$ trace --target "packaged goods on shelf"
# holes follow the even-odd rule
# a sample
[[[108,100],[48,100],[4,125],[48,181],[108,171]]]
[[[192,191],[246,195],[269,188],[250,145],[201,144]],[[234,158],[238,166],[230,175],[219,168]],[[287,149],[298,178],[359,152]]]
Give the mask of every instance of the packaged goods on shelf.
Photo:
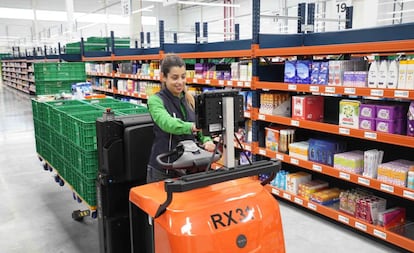
[[[339,125],[342,126],[358,129],[359,127],[359,113],[360,101],[354,100],[342,99],[339,104]]]
[[[345,71],[343,75],[343,86],[354,87],[366,87],[367,85],[367,72],[365,71]]]
[[[328,80],[328,85],[335,86],[343,86],[344,84],[343,85],[344,72],[349,71],[366,71],[367,69],[367,65],[366,61],[360,60],[333,60],[329,61],[329,68],[328,73],[329,71]]]
[[[296,83],[303,84],[310,84],[311,82],[310,76],[312,67],[312,61],[308,60],[297,60],[296,63]]]
[[[387,84],[387,88],[394,89],[395,89],[398,87],[399,71],[399,63],[395,60],[394,60],[390,62],[388,72]]]
[[[365,176],[371,178],[377,178],[378,168],[379,164],[381,164],[383,159],[384,151],[380,150],[372,149],[374,150],[369,150],[364,152],[364,167],[363,176]]]
[[[358,198],[356,204],[355,217],[364,221],[371,224],[378,224],[378,214],[381,212],[386,210],[386,203],[387,203],[386,199],[381,198],[376,196],[368,196],[364,197]]]
[[[412,101],[409,106],[408,112],[407,115],[407,135],[410,136],[414,136],[414,101]]]
[[[408,170],[409,172],[411,166],[414,166],[414,161],[411,161],[400,159],[398,160],[397,160],[381,164],[378,166],[378,170],[377,179],[380,181],[394,185],[398,186],[405,187],[407,186],[407,182]]]
[[[407,188],[412,189],[414,189],[414,166],[411,166],[409,172],[408,171],[407,182]]]
[[[252,160],[252,153],[249,151],[243,151],[244,154],[240,154],[239,163],[241,165],[245,165],[250,164],[248,159],[247,158],[248,156],[251,162]]]
[[[304,160],[308,160],[309,141],[303,141],[299,142],[289,143],[289,156]]]
[[[402,207],[395,207],[393,208],[382,211],[381,210],[378,214],[378,224],[386,229],[390,229],[405,224],[406,220],[406,209]]]
[[[271,126],[269,127],[265,127],[265,147],[273,151],[278,151],[279,149],[280,134],[280,130],[285,129],[287,128],[284,126]]]
[[[314,84],[325,85],[328,83],[328,74],[329,62],[327,61],[313,61],[312,63],[312,67],[310,79],[310,84]]]
[[[328,188],[329,184],[326,182],[319,180],[313,180],[308,182],[302,183],[299,185],[298,194],[299,196],[303,197],[307,200],[309,200],[312,194],[314,193]]]
[[[296,61],[286,61],[285,63],[284,78],[284,82],[289,83],[296,83],[297,79],[296,72]]]
[[[342,153],[338,153],[334,155],[334,167],[340,170],[349,172],[357,174],[362,174],[364,169],[364,152],[359,150],[354,150],[356,151],[351,151]]]
[[[316,121],[322,121],[324,116],[324,98],[321,96],[306,95],[304,96],[292,96],[292,119],[298,119]]]
[[[279,92],[277,93],[261,93],[260,96],[260,104],[259,113],[273,115],[286,116],[290,116],[291,112],[291,98],[288,92]]]
[[[309,139],[309,150],[308,152],[309,156],[309,160],[312,161],[333,166],[334,156],[334,154],[344,152],[346,148],[346,147],[345,143],[339,141],[329,140],[313,139]]]
[[[305,172],[299,172],[295,173],[292,173],[287,175],[286,178],[286,191],[287,191],[293,194],[298,194],[299,185],[303,183],[305,183],[311,181],[311,175]]]
[[[408,89],[413,90],[414,88],[414,60],[409,60],[407,63],[407,70],[405,80],[405,89]]]
[[[389,62],[386,60],[382,60],[379,65],[378,72],[378,83],[377,87],[380,88],[387,88],[388,70],[389,66]]]
[[[279,152],[288,153],[289,144],[293,142],[294,142],[295,136],[295,129],[284,129],[280,130],[280,137],[279,141],[278,150]]]
[[[271,181],[271,185],[283,190],[286,190],[286,179],[288,174],[289,176],[289,172],[284,170],[280,170],[276,175],[276,177]]]
[[[324,190],[323,190],[313,193],[310,198],[311,201],[322,205],[329,205],[339,202],[339,197],[341,190],[337,188],[329,188]]]
[[[356,216],[357,204],[358,200],[362,198],[366,197],[371,194],[367,192],[359,189],[354,189],[350,190],[340,192],[340,197],[339,210],[355,217]]]
[[[252,131],[253,121],[251,119],[247,119],[246,121],[245,119],[245,125],[246,137],[245,142],[250,143],[253,141],[252,138]]]
[[[240,91],[240,94],[243,95],[244,101],[244,110],[246,111],[250,111],[252,108],[252,104],[253,92],[251,91]]]

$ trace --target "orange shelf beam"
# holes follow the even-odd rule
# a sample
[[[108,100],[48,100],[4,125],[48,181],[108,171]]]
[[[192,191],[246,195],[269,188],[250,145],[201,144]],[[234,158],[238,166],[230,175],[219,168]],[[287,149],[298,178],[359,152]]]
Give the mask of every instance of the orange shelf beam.
[[[368,42],[360,43],[338,44],[325,45],[311,46],[287,47],[283,48],[277,48],[255,49],[255,56],[285,56],[308,55],[316,55],[339,54],[344,54],[359,53],[364,54],[381,53],[392,52],[397,53],[402,52],[400,53],[414,52],[414,40],[400,40],[398,41]]]
[[[390,98],[407,99],[414,100],[414,90],[389,89],[385,88],[354,87],[334,86],[323,85],[305,84],[297,84],[278,82],[271,82],[253,81],[253,89],[278,90],[297,92],[318,93],[335,94],[339,94],[356,96],[360,96],[383,97]]]
[[[201,52],[182,53],[178,53],[179,56],[183,58],[189,59],[194,58],[229,58],[238,57],[236,58],[245,57],[251,57],[253,52],[249,49],[245,50],[237,50],[221,51]]]
[[[274,195],[278,197],[282,198],[295,204],[306,208],[320,214],[324,215],[324,216],[360,231],[393,244],[410,251],[414,253],[414,241],[406,237],[400,235],[391,231],[387,230],[382,227],[367,223],[367,222],[357,219],[354,217],[336,210],[332,208],[315,203],[307,200],[301,197],[282,190],[269,185],[265,186],[265,188]]]
[[[262,147],[258,147],[253,150],[253,154],[258,154],[264,156],[275,159],[275,158],[282,161],[296,166],[323,174],[328,175],[332,177],[338,178],[342,180],[351,182],[362,186],[381,191],[400,197],[402,197],[414,201],[414,190],[407,188],[388,184],[380,181],[376,179],[366,177],[353,173],[342,171],[330,166],[306,160],[304,160],[289,156],[290,155],[278,152],[276,152]]]
[[[385,133],[367,130],[359,129],[354,129],[343,127],[336,125],[312,121],[294,119],[286,117],[271,115],[267,115],[258,113],[257,118],[252,118],[255,120],[259,120],[286,125],[324,132],[338,135],[342,135],[357,138],[374,141],[391,144],[413,148],[414,146],[414,137],[394,134]]]

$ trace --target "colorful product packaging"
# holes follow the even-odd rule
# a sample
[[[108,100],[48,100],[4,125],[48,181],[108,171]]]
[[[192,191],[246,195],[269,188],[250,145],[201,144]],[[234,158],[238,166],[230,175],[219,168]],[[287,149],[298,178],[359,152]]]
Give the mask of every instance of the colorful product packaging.
[[[287,191],[293,194],[298,194],[299,185],[303,183],[311,181],[311,175],[305,172],[299,172],[295,173],[292,173],[286,176],[286,191]]]
[[[337,188],[331,188],[323,190],[313,193],[310,198],[310,201],[323,205],[329,205],[339,202],[339,198],[341,190]]]
[[[319,180],[314,180],[307,182],[299,184],[298,195],[306,199],[307,200],[309,200],[312,194],[314,193],[328,188],[329,184],[327,182]]]
[[[302,142],[298,142],[290,143],[289,146],[289,156],[304,160],[308,160],[308,154],[309,146],[309,142],[305,141],[300,141]]]
[[[334,158],[334,154],[344,152],[346,147],[345,143],[343,142],[331,140],[309,139],[309,149],[308,153],[309,155],[308,160],[328,165],[333,166]]]
[[[395,208],[388,209],[384,211],[379,212],[378,215],[378,224],[386,229],[389,229],[405,224],[406,218],[406,209],[402,207],[393,207]]]
[[[350,128],[355,128],[355,129],[359,128],[359,112],[360,102],[361,101],[344,99],[340,101],[339,108],[339,125],[342,126]]]
[[[336,168],[340,170],[349,172],[357,174],[361,174],[363,173],[364,165],[364,152],[359,150],[354,150],[356,151],[351,151],[342,153],[338,153],[334,155],[334,168]]]
[[[304,96],[292,96],[292,119],[298,119],[316,121],[322,121],[324,116],[324,98],[321,96],[316,96],[308,95]]]

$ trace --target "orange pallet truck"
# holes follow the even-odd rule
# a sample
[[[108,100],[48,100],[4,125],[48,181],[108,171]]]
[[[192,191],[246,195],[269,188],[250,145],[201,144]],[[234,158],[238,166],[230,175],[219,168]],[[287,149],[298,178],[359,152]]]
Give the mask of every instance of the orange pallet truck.
[[[270,173],[275,174],[281,167],[280,161],[259,161],[248,165],[236,166],[228,166],[224,169],[210,170],[135,187],[131,189],[129,197],[130,203],[131,252],[138,253],[271,253],[284,253],[285,249],[283,231],[278,202],[263,186],[266,182],[261,183],[255,176],[264,173]],[[191,164],[195,166],[200,166],[197,157],[198,152],[186,155],[179,156],[180,165],[168,169],[180,169]],[[210,98],[215,100],[219,97],[228,97],[229,93],[221,94],[214,93],[208,95],[198,102],[204,105],[209,104]],[[223,104],[221,99],[218,104],[224,108],[233,105],[233,98]],[[232,132],[232,126],[225,124],[227,132]],[[230,146],[227,150],[234,150],[228,142],[224,147]],[[227,116],[232,118],[233,108]],[[207,120],[208,125],[211,120]],[[204,128],[202,123],[200,128]]]

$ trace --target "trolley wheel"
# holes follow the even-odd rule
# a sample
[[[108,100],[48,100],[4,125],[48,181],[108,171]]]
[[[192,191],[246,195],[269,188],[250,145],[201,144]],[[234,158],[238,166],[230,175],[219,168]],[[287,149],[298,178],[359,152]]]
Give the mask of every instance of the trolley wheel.
[[[59,186],[62,186],[63,187],[65,183],[63,179],[60,178],[59,182]]]
[[[43,163],[43,167],[46,172],[48,169],[48,164],[47,163]]]
[[[76,193],[74,192],[72,192],[72,196],[74,200],[77,200]]]
[[[54,177],[55,182],[58,183],[60,182],[60,178],[59,175],[56,174]]]
[[[43,159],[39,156],[38,157],[39,161],[41,161],[42,163]]]
[[[80,221],[78,222],[82,221],[85,216],[89,216],[90,214],[90,210],[86,210],[82,211],[80,210],[76,210],[72,212],[72,218],[76,221]]]
[[[48,164],[49,171],[52,172],[53,170],[53,168],[49,165]]]
[[[77,195],[77,199],[76,199],[78,203],[82,203],[82,199],[78,196]]]
[[[92,218],[95,219],[97,218],[97,211],[96,210],[92,212],[91,215]]]

